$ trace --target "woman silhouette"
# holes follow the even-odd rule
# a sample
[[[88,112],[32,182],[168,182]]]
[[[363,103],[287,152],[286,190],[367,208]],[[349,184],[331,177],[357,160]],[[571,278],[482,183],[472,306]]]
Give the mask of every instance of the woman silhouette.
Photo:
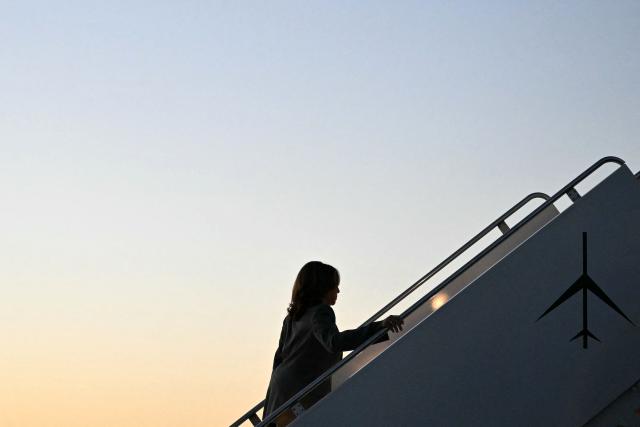
[[[304,265],[298,274],[293,287],[291,302],[287,310],[288,314],[284,319],[278,347],[275,353],[272,372],[265,403],[263,419],[330,367],[342,359],[342,352],[355,349],[375,333],[385,328],[396,332],[402,330],[403,320],[396,316],[390,316],[382,322],[375,322],[357,329],[339,332],[335,320],[335,315],[331,306],[335,304],[339,290],[340,277],[338,271],[333,267],[318,261],[313,261]],[[331,391],[331,384],[329,379],[309,393],[304,400],[305,406],[309,406]],[[292,420],[291,413],[284,413],[277,421],[277,425],[285,425]]]

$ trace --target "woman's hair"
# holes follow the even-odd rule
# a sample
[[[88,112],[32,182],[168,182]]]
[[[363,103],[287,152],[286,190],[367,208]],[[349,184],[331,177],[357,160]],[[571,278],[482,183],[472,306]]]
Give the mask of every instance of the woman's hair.
[[[299,272],[296,279],[293,287],[291,301],[287,310],[290,316],[295,320],[300,318],[308,308],[320,303],[330,290],[338,286],[340,281],[339,271],[332,266],[318,261],[311,261],[304,265]]]

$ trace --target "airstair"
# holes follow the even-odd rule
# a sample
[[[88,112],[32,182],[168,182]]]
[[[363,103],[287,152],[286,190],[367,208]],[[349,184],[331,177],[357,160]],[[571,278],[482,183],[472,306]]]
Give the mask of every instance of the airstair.
[[[491,232],[499,230],[502,235],[401,313],[406,325],[401,333],[389,333],[390,340],[375,344],[384,331],[372,337],[261,421],[259,414],[265,402],[257,404],[231,426],[247,425],[344,426],[606,426],[640,426],[640,173],[634,176],[622,159],[605,156],[552,196],[536,192],[524,198],[365,322],[375,322],[404,301]],[[575,188],[606,164],[616,164],[617,168],[582,196]],[[333,392],[311,406],[305,398],[313,389],[330,378]],[[506,221],[535,200],[543,203],[510,228]],[[572,205],[560,211],[557,206],[567,195]]]

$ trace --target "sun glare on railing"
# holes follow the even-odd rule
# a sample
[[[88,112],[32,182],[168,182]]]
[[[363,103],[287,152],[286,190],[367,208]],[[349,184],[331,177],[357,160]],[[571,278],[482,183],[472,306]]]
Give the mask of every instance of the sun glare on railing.
[[[448,301],[449,297],[446,293],[442,292],[432,298],[430,302],[431,306],[434,311],[438,309],[442,306]]]

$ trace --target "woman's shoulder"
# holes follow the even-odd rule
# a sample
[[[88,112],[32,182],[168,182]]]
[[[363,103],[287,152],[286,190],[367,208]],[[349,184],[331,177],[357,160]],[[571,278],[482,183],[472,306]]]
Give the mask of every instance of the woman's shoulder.
[[[308,308],[309,311],[323,311],[327,312],[328,311],[333,312],[333,310],[331,306],[327,304],[323,303],[320,303]]]
[[[331,306],[327,304],[321,303],[309,308],[309,314],[311,318],[329,317],[335,321],[335,314]]]
[[[283,322],[283,326],[287,325],[287,324],[291,323],[292,318],[290,314],[287,314],[284,318],[282,324]]]
[[[305,309],[303,314],[299,318],[289,315],[285,318],[284,323],[286,324],[289,318],[289,323],[298,324],[304,324],[308,322],[314,322],[319,319],[330,318],[335,322],[335,314],[332,308],[326,304],[322,303],[311,306]]]

